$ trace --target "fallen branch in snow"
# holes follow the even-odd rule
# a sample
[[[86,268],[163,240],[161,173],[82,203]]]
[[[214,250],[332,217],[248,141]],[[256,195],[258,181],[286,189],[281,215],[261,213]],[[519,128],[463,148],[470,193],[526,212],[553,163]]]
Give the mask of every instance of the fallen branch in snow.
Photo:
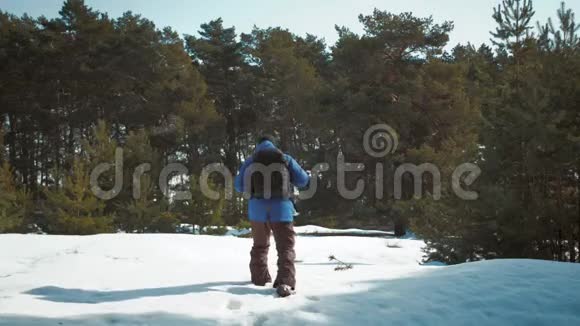
[[[330,255],[329,258],[330,262],[335,261],[337,262],[337,265],[334,270],[337,271],[341,271],[348,270],[353,268],[353,265],[351,264],[346,263],[338,259],[333,255]]]

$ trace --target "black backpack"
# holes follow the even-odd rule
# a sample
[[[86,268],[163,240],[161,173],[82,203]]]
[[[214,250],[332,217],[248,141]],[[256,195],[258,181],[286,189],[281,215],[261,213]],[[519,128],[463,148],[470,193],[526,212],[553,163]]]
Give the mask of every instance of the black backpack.
[[[282,151],[275,149],[267,149],[256,152],[253,156],[251,168],[251,194],[252,198],[279,199],[286,199],[290,198],[293,192],[288,164]],[[270,178],[270,191],[269,196],[266,190],[268,174]],[[267,171],[260,171],[260,167],[266,167]]]

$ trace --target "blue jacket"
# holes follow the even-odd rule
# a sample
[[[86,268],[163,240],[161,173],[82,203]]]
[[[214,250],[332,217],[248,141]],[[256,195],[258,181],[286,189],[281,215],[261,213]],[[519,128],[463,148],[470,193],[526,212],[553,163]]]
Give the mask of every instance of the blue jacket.
[[[263,222],[269,221],[274,222],[292,222],[295,212],[294,205],[290,199],[259,199],[253,198],[249,200],[248,211],[250,221]],[[290,179],[293,185],[300,188],[308,185],[309,180],[309,176],[295,160],[289,154],[284,154],[286,161],[287,161],[290,174]],[[241,166],[235,180],[234,187],[239,192],[243,192],[244,188],[244,182],[243,177],[247,167],[252,163],[252,157],[250,157]],[[264,141],[256,146],[256,152],[269,149],[277,149],[271,141]]]

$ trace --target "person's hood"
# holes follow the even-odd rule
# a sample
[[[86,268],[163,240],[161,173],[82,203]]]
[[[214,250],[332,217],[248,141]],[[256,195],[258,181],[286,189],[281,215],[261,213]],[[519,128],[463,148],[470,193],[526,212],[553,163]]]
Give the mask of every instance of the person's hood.
[[[269,149],[276,149],[276,146],[270,141],[268,141],[266,140],[257,145],[255,151],[256,152]]]

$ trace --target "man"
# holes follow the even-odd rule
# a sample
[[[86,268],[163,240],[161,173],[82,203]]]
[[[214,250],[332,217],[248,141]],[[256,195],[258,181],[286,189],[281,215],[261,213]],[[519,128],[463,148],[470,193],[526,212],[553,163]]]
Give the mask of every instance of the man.
[[[308,185],[309,176],[291,156],[280,151],[273,143],[272,137],[266,136],[259,139],[254,154],[243,163],[235,180],[236,191],[250,194],[248,209],[252,228],[253,246],[251,252],[250,268],[252,283],[259,286],[263,286],[272,281],[268,270],[267,259],[270,242],[270,234],[273,233],[278,255],[278,271],[273,286],[281,297],[285,297],[293,293],[296,284],[294,263],[295,257],[295,233],[293,227],[293,218],[295,213],[294,204],[291,198],[293,191],[293,186],[304,187]]]

